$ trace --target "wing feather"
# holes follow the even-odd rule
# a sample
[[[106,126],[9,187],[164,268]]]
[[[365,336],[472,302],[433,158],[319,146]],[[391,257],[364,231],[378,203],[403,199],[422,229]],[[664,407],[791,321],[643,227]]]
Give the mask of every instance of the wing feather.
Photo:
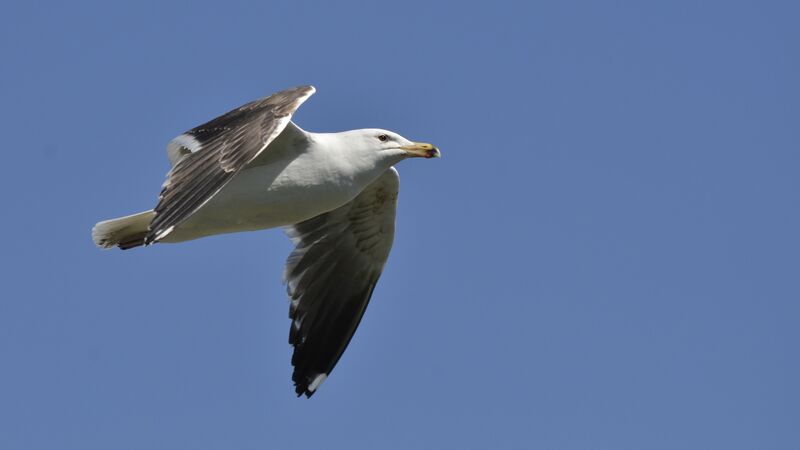
[[[292,361],[294,367],[293,378],[296,394],[310,397],[333,369],[350,341],[363,315],[389,254],[394,236],[394,225],[399,179],[396,171],[392,167],[350,202],[339,208],[287,228],[287,232],[296,245],[287,262],[284,273],[290,304],[289,316],[292,320],[288,342],[294,346]]]
[[[316,91],[312,86],[301,86],[276,93],[270,96],[246,104],[191,130],[176,138],[168,145],[167,152],[174,165],[165,182],[145,241],[146,245],[160,240],[189,217],[218,192],[243,168],[265,150],[274,139],[285,129],[292,115],[303,102]]]

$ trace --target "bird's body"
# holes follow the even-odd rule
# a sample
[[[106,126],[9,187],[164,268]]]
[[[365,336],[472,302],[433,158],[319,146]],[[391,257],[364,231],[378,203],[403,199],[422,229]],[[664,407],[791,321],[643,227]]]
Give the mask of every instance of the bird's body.
[[[166,148],[172,166],[155,209],[98,223],[92,233],[95,243],[102,247],[116,246],[125,249],[161,242],[181,242],[217,234],[284,227],[297,246],[287,261],[284,277],[289,289],[291,324],[289,342],[296,348],[291,362],[295,367],[293,377],[298,395],[311,396],[334,367],[356,329],[389,254],[394,234],[394,219],[399,180],[393,164],[412,156],[429,158],[439,156],[438,149],[429,144],[414,143],[394,133],[373,128],[336,133],[309,133],[290,122],[292,114],[315,90],[309,86],[290,89],[247,104],[176,137]]]
[[[161,242],[180,242],[206,236],[233,232],[250,231],[287,226],[301,222],[346,204],[401,158],[391,156],[376,160],[367,160],[362,154],[347,152],[347,133],[309,133],[290,123],[284,131],[270,146],[270,152],[254,160],[196,212],[165,237]]]

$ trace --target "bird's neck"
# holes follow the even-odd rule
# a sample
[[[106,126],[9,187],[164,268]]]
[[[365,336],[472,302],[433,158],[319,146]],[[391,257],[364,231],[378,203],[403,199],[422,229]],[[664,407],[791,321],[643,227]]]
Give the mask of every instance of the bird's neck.
[[[311,152],[321,159],[330,170],[343,180],[350,180],[358,186],[364,187],[373,181],[384,172],[403,158],[403,154],[382,151],[375,146],[371,146],[361,137],[357,131],[347,131],[338,133],[317,133],[305,132],[311,144]]]

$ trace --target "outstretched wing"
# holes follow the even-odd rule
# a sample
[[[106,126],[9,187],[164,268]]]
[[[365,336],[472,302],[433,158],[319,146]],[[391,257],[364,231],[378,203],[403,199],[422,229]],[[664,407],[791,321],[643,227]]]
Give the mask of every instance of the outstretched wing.
[[[294,346],[292,361],[294,367],[293,378],[297,395],[311,396],[332,370],[349,343],[362,317],[389,254],[393,242],[396,205],[400,179],[394,168],[390,168],[350,202],[336,209],[287,228],[287,232],[297,246],[287,260],[284,276],[291,304],[289,315],[292,321],[288,342]]]
[[[289,89],[246,104],[176,137],[168,146],[168,154],[173,164],[161,191],[159,202],[155,208],[155,215],[145,239],[145,245],[162,239],[225,186],[233,176],[261,153],[284,129],[299,106],[316,91],[312,86],[302,86]]]

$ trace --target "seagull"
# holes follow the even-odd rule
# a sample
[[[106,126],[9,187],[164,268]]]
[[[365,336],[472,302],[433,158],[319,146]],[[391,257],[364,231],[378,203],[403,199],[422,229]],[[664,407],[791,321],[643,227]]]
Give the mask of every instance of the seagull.
[[[293,113],[316,91],[313,86],[299,86],[250,102],[172,139],[166,147],[171,166],[154,209],[97,223],[92,230],[93,241],[101,248],[119,247],[123,250],[160,243],[177,243],[219,234],[283,227],[295,246],[288,258],[283,275],[289,297],[290,343],[293,347],[293,379],[296,395],[310,398],[334,368],[355,333],[386,262],[393,242],[399,177],[394,165],[405,159],[415,157],[430,158],[441,157],[438,148],[428,143],[412,142],[394,132],[380,129],[363,129],[334,133],[306,132],[291,121]]]

